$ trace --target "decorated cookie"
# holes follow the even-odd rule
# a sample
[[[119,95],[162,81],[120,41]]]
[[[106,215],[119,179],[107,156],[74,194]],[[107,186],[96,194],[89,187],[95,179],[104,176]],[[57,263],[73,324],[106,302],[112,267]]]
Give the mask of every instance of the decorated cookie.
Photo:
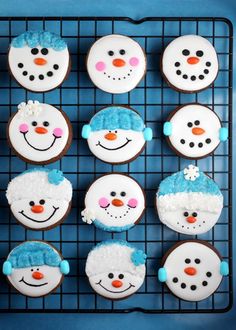
[[[70,67],[70,58],[66,42],[57,35],[46,31],[28,31],[13,39],[9,51],[8,60],[11,73],[16,80],[20,85],[28,90],[35,92],[47,92],[61,85],[69,73]]]
[[[92,81],[97,87],[106,92],[116,94],[129,92],[137,86],[145,74],[146,70],[146,56],[140,45],[135,41],[127,36],[112,34],[113,35],[108,35],[97,40],[90,49],[87,58],[87,71]]]
[[[223,196],[217,184],[207,175],[200,171],[198,167],[190,165],[183,170],[165,178],[160,184],[156,198],[156,204],[160,221],[173,230],[184,234],[193,235],[202,234],[210,230],[215,224],[219,218],[223,207]]]
[[[140,185],[132,178],[124,174],[112,173],[100,177],[92,183],[87,192],[85,198],[85,208],[82,212],[82,220],[89,224],[93,224],[100,229],[111,232],[121,232],[129,229],[140,221],[145,208],[145,198],[144,193]]]
[[[217,148],[221,141],[226,141],[228,137],[228,129],[224,127],[221,127],[221,121],[214,111],[207,107],[199,104],[189,104],[180,107],[171,113],[164,125],[163,131],[171,148],[180,156],[190,159],[198,159],[203,158],[209,155]]]
[[[69,272],[69,265],[68,261],[64,260],[59,252],[49,243],[41,241],[27,241],[17,246],[11,251],[3,265],[3,273],[7,276],[8,280],[13,287],[22,294],[31,297],[41,297],[47,295],[58,288],[61,284],[64,278]]]
[[[85,270],[91,286],[99,295],[112,300],[124,299],[135,293],[142,285],[145,277],[146,269],[145,264],[146,258],[146,254],[141,250],[136,249],[134,246],[125,241],[117,240],[109,240],[100,243],[93,248],[88,255],[86,263],[86,268]]]
[[[165,79],[170,86],[179,91],[187,93],[191,93],[200,91],[208,87],[213,83],[217,76],[219,68],[218,60],[216,51],[212,44],[206,39],[197,35],[186,35],[177,38],[170,43],[165,49],[162,57],[161,66],[161,70]]]
[[[69,212],[71,207],[72,191],[72,186],[69,180],[66,179],[61,171],[53,169],[40,168],[31,169],[24,172],[13,179],[9,184],[7,189],[6,196],[12,212],[17,221],[24,226],[33,230],[46,230],[55,227],[65,219]]]
[[[130,108],[122,106],[110,106],[101,110],[92,117],[89,125],[84,125],[82,131],[82,137],[88,140],[88,144],[91,151],[95,156],[105,162],[112,163],[110,164],[126,163],[135,159],[144,149],[146,141],[150,141],[152,138],[152,129],[146,127],[141,117],[137,112]]]
[[[18,107],[18,111],[11,117],[8,124],[7,133],[8,140],[11,147],[18,156],[25,161],[34,164],[46,164],[54,162],[61,158],[67,151],[71,145],[72,137],[72,128],[69,120],[65,113],[48,104],[43,104],[36,101],[29,101],[26,103],[22,102]]]
[[[229,271],[227,262],[223,261],[217,250],[211,245],[205,241],[195,240],[188,241],[182,241],[173,246],[165,255],[162,260],[162,268],[159,269],[158,274],[159,281],[164,282],[172,293],[179,298],[189,301],[200,301],[207,298],[215,292],[221,283],[222,277],[228,275]]]

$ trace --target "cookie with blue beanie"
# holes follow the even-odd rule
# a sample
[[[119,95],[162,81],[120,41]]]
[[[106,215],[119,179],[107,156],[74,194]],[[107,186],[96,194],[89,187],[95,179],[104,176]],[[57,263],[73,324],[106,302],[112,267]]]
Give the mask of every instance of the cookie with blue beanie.
[[[199,170],[198,166],[190,165],[184,169],[165,178],[160,184],[156,196],[156,205],[160,221],[173,230],[180,233],[188,235],[195,235],[205,233],[211,229],[219,219],[223,206],[223,196],[216,182],[203,172]]]
[[[69,273],[70,269],[68,261],[64,260],[59,251],[52,245],[44,241],[25,241],[13,249],[9,254],[6,261],[4,262],[2,271],[4,275],[6,275],[9,282],[14,288],[22,294],[31,297],[41,297],[49,294],[61,285],[65,275]]]
[[[82,131],[82,137],[87,140],[90,151],[99,159],[105,162],[113,164],[118,164],[127,163],[135,159],[144,149],[146,141],[151,141],[153,136],[152,129],[146,126],[141,116],[133,109],[127,106],[113,105],[104,108],[95,114],[90,121],[90,123],[83,126]]]
[[[146,269],[145,265],[147,256],[144,252],[126,241],[120,240],[107,240],[96,245],[89,253],[87,258],[85,271],[91,286],[98,294],[108,299],[115,300],[126,298],[135,293],[142,285],[145,277]]]

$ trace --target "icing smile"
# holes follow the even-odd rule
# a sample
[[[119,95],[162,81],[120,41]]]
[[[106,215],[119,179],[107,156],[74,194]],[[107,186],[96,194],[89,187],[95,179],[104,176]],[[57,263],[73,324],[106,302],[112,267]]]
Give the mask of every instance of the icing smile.
[[[130,142],[133,140],[128,140],[130,139],[126,138],[126,142],[122,145],[118,147],[114,148],[108,148],[104,146],[100,143],[100,141],[98,141],[98,143],[95,145],[98,146],[102,147],[102,148],[110,151],[117,150],[118,150],[124,147]]]
[[[127,291],[131,288],[134,287],[136,287],[130,283],[129,282],[129,287],[121,291],[112,291],[106,288],[101,284],[102,280],[101,280],[97,283],[95,284],[98,285],[108,292],[113,293],[122,293]]]
[[[24,211],[23,210],[19,212],[21,214],[26,218],[29,220],[34,221],[32,222],[43,223],[49,221],[55,214],[59,208],[58,206],[57,208],[53,206],[54,210],[52,214],[45,220],[39,221],[32,218],[31,218],[25,214],[24,215]]]
[[[41,149],[39,148],[34,147],[28,140],[26,136],[26,134],[29,132],[21,132],[23,135],[26,142],[29,146],[35,150],[40,151],[46,151],[53,147],[53,146],[55,143],[57,139],[61,138],[61,136],[56,136],[53,134],[54,139],[53,140],[53,141],[49,147]]]
[[[22,282],[28,286],[33,287],[40,287],[44,286],[48,284],[46,281],[46,283],[38,284],[39,285],[27,283],[24,279],[24,277],[22,277],[22,279],[18,282]]]

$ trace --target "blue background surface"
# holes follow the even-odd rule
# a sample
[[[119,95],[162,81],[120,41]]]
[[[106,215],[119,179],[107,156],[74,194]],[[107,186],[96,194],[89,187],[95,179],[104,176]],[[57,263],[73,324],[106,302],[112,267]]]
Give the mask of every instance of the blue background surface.
[[[27,0],[23,1],[0,1],[0,14],[3,16],[64,16],[128,16],[137,19],[148,16],[224,16],[236,23],[236,2],[228,0],[223,1],[218,0],[194,0],[164,0],[166,1],[156,0],[145,1],[141,0],[122,0],[116,1],[112,0],[88,1],[75,0],[53,1],[37,1],[37,3]],[[5,314],[0,314],[0,329],[50,329],[54,328],[61,329],[110,329],[114,330],[122,328],[125,329],[132,326],[136,329],[140,329],[146,327],[147,330],[152,329],[204,329],[235,329],[236,325],[236,312],[234,307],[230,312],[224,314],[188,315],[184,314],[168,315],[148,315],[136,313],[112,315],[113,314],[97,315],[74,314],[68,315],[55,314],[41,315],[25,315],[21,314],[17,315]],[[234,251],[236,247],[236,244],[234,244]],[[233,215],[235,214],[235,210],[233,210]]]

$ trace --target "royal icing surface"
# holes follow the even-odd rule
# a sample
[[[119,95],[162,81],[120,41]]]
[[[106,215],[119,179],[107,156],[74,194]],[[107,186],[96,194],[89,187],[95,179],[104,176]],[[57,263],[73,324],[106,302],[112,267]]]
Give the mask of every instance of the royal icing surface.
[[[221,123],[217,115],[209,108],[198,104],[190,104],[183,106],[175,112],[167,123],[170,123],[171,127],[171,132],[166,135],[171,145],[181,156],[192,159],[196,159],[204,157],[212,153],[216,149],[220,142],[221,136]],[[165,133],[165,128],[166,122],[164,125],[164,135]]]
[[[174,247],[172,251],[168,252],[169,254],[166,259],[163,266],[166,277],[165,283],[173,294],[182,299],[189,301],[200,301],[210,296],[216,291],[222,280],[221,267],[222,261],[213,248],[206,245],[201,241],[188,241]]]
[[[85,197],[85,208],[82,212],[82,220],[89,224],[93,223],[97,227],[106,231],[120,232],[128,229],[134,226],[140,219],[145,208],[145,197],[141,187],[133,178],[120,174],[108,174],[99,178],[94,182],[92,184],[88,190]]]
[[[55,158],[58,158],[62,157],[69,147],[70,143],[71,128],[69,126],[69,119],[60,111],[54,107],[48,104],[43,104],[36,101],[28,101],[28,103],[21,103],[18,107],[18,111],[12,118],[9,123],[8,132],[10,143],[15,152],[25,159],[27,162],[40,163],[57,161]]]
[[[45,31],[28,31],[13,39],[10,47],[8,59],[11,72],[14,77],[20,85],[29,90],[36,92],[45,92],[53,89],[59,86],[65,79],[69,69],[70,58],[67,46],[63,39],[52,33]]]
[[[219,68],[217,56],[216,52],[212,44],[206,39],[197,35],[185,35],[175,39],[165,48],[162,59],[162,72],[169,83],[174,87],[184,92],[195,92],[207,88],[216,79]]]
[[[152,138],[152,132],[151,128],[146,128],[144,123],[140,115],[130,108],[119,106],[111,106],[101,110],[93,116],[89,125],[84,125],[82,132],[82,136],[87,139],[90,150],[95,156],[103,161],[110,163],[126,163],[137,157],[143,149],[146,141],[150,141]]]
[[[141,286],[145,278],[146,268],[145,266],[146,256],[143,251],[137,249],[130,244],[124,241],[111,240],[109,241],[104,241],[93,248],[88,255],[86,263],[86,268],[85,270],[91,286],[97,293],[106,298],[114,300],[126,298],[136,292]]]
[[[192,235],[202,234],[210,230],[215,224],[219,218],[223,207],[223,196],[217,184],[208,176],[202,172],[200,172],[198,167],[190,165],[183,170],[165,178],[161,183],[157,192],[156,203],[159,217],[161,221],[171,229],[183,234]]]
[[[3,266],[3,272],[7,277],[12,286],[23,295],[34,297],[41,297],[47,295],[59,286],[63,279],[63,275],[69,273],[69,265],[67,261],[63,261],[58,251],[46,242],[33,241],[29,241],[21,244],[12,250]]]
[[[132,39],[126,36],[113,34],[100,38],[94,43],[89,51],[87,59],[87,67],[88,73],[93,83],[99,88],[107,92],[116,94],[129,92],[136,87],[144,75],[146,70],[146,57],[140,45]]]
[[[36,169],[26,171],[14,178],[9,184],[7,189],[6,196],[10,205],[12,213],[19,222],[28,228],[35,230],[45,230],[54,227],[63,220],[69,210],[72,197],[72,184],[64,177],[62,172],[58,170],[51,170],[44,168],[38,168]]]

